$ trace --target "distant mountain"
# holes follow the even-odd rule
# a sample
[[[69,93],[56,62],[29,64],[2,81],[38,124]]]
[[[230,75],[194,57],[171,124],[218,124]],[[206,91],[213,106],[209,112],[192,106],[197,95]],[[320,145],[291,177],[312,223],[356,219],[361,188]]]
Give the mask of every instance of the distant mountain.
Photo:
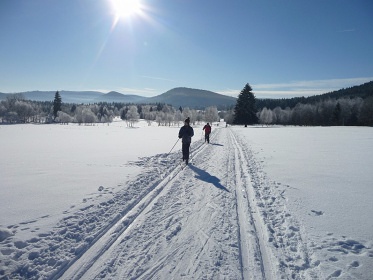
[[[181,87],[170,90],[160,95],[153,97],[147,98],[146,103],[164,103],[169,104],[176,108],[180,107],[186,107],[198,109],[203,109],[210,106],[215,106],[219,108],[230,106],[236,104],[236,98],[231,97],[223,95],[213,92],[205,90],[196,89]]]
[[[59,92],[64,103],[93,103],[93,100],[105,94],[95,91],[63,91],[59,91]],[[53,101],[55,96],[56,91],[29,91],[27,92],[21,92],[15,94],[21,94],[26,100],[39,101]],[[13,94],[5,94],[4,100],[7,96],[11,96]],[[0,97],[1,100],[1,94]]]
[[[77,103],[75,104],[83,103],[87,104],[88,103],[109,102],[108,103],[114,102],[133,103],[143,99],[144,97],[133,95],[126,95],[113,91],[106,94],[96,91],[63,91],[59,91],[63,103]],[[35,101],[53,101],[55,96],[56,91],[30,91],[28,92],[24,92],[16,93],[22,95],[25,99]],[[7,96],[11,96],[13,94],[8,94],[0,93],[0,100],[4,100]]]
[[[319,96],[320,98],[324,99],[333,98],[337,99],[342,98],[351,98],[360,97],[364,99],[373,96],[373,81],[372,81],[359,85],[342,89],[335,91],[323,94]],[[313,96],[315,97],[309,97],[309,99],[318,98],[317,96]]]
[[[225,108],[234,105],[236,102],[236,98],[231,97],[205,90],[187,88],[183,87],[179,87],[170,90],[158,96],[148,98],[136,95],[127,95],[112,91],[106,94],[96,91],[59,91],[63,103],[86,103],[93,103],[106,102],[110,103],[114,102],[123,103],[133,103],[137,104],[141,103],[146,104],[163,103],[171,105],[176,108],[181,107],[187,107],[195,109],[203,109],[210,106],[215,106],[218,108]],[[56,91],[30,91],[18,93],[28,100],[39,101],[53,101]],[[0,94],[0,100],[6,98],[6,96],[11,96],[11,94]]]
[[[101,96],[100,96],[93,101],[98,102],[105,102],[112,103],[110,102],[127,103],[137,103],[142,101],[147,98],[141,96],[135,95],[127,95],[119,93],[119,92],[112,91],[108,93]]]
[[[224,109],[236,104],[236,98],[231,97],[205,90],[195,89],[182,87],[178,87],[170,90],[160,95],[148,98],[136,95],[128,95],[113,91],[106,94],[96,91],[59,91],[63,103],[93,103],[106,102],[110,103],[114,102],[123,103],[147,104],[162,103],[169,104],[176,108],[181,107],[188,107],[192,109],[203,109],[210,106],[215,106],[219,109]],[[256,105],[258,109],[265,107],[272,110],[276,107],[280,107],[284,109],[288,107],[292,108],[299,103],[308,103],[312,104],[330,98],[334,99],[359,97],[365,99],[373,96],[373,81],[361,85],[313,96],[276,99],[256,99]],[[55,91],[31,91],[16,93],[22,95],[25,99],[37,101],[54,101]],[[5,100],[8,96],[12,96],[12,94],[0,92],[0,100]]]
[[[93,91],[59,91],[60,94],[63,102],[68,103],[94,103],[94,101],[93,100],[105,94],[101,93],[103,92]],[[54,91],[52,100],[53,102],[54,98],[55,93]]]

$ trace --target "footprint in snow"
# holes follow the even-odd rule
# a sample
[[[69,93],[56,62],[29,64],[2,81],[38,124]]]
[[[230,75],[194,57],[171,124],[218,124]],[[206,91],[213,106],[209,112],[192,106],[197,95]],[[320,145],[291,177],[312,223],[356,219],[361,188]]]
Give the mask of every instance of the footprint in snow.
[[[338,258],[337,258],[333,256],[334,257],[330,257],[329,260],[333,262],[337,262],[338,260]]]
[[[356,268],[360,266],[360,263],[357,261],[355,261],[351,263],[350,266],[354,268]]]
[[[312,212],[314,216],[320,216],[324,214],[324,212],[322,211],[311,210],[311,212]]]
[[[341,276],[342,272],[342,270],[337,270],[331,274],[327,279],[337,278],[337,277]]]
[[[10,230],[6,228],[0,228],[0,242],[4,241],[4,240],[13,235],[13,232]]]

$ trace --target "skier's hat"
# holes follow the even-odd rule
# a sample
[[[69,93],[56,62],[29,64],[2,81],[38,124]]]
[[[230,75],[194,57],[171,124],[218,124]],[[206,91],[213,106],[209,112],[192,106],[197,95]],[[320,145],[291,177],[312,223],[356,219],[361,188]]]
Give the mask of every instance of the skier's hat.
[[[189,125],[190,121],[190,120],[189,116],[186,120],[185,118],[185,123],[188,123]]]

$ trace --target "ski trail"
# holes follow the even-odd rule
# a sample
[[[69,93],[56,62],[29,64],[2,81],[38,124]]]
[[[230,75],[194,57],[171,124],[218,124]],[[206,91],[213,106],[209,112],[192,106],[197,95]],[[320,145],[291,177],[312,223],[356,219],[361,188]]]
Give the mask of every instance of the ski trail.
[[[237,141],[232,131],[230,131],[230,141],[234,151],[234,161],[233,163],[235,191],[237,200],[237,208],[240,250],[240,255],[242,270],[242,279],[275,279],[274,275],[275,267],[272,267],[271,254],[269,247],[266,243],[265,230],[260,218],[259,211],[256,206],[255,195],[251,182],[250,174],[246,171],[250,170],[247,165],[248,164],[243,151]]]
[[[236,229],[232,224],[232,218],[234,214],[232,203],[234,197],[231,192],[224,187],[224,182],[219,178],[225,178],[228,171],[226,162],[229,149],[225,149],[218,143],[209,145],[205,144],[200,148],[195,150],[193,164],[187,167],[166,184],[162,190],[121,234],[117,237],[115,242],[98,257],[91,261],[90,267],[77,275],[75,270],[71,270],[71,276],[81,279],[177,279],[183,278],[190,279],[240,279],[237,244]],[[222,164],[217,170],[215,166],[207,167],[212,155]],[[93,252],[87,252],[87,255],[96,254]],[[221,137],[216,137],[217,142]],[[212,143],[216,138],[211,138]]]
[[[258,249],[256,256],[258,262],[261,266],[262,275],[262,279],[285,279],[290,277],[292,279],[314,279],[315,272],[317,275],[318,265],[316,261],[313,265],[307,244],[304,240],[303,230],[299,222],[292,215],[287,208],[287,203],[286,199],[283,195],[284,191],[280,189],[276,182],[270,181],[260,165],[253,156],[249,144],[231,129],[230,134],[236,154],[237,152],[240,171],[236,171],[237,176],[239,177],[238,182],[243,184],[242,193],[244,199],[237,198],[248,205],[248,211],[243,213],[249,213],[248,217],[253,226],[252,233],[257,244],[253,247]]]
[[[209,144],[204,144],[199,141],[192,146],[192,164],[183,168],[178,164],[173,168],[165,167],[169,172],[126,213],[114,223],[83,253],[60,274],[61,279],[246,279],[301,279],[308,267],[309,260],[296,223],[286,211],[283,197],[277,195],[277,190],[271,188],[266,181],[260,181],[263,177],[248,147],[231,128],[215,129]],[[161,172],[156,165],[153,171],[149,171],[139,177],[146,182],[156,173]]]
[[[61,275],[63,279],[83,279],[83,277],[91,268],[95,269],[99,259],[105,259],[109,253],[111,248],[115,247],[124,237],[124,235],[138,224],[142,222],[141,217],[142,212],[150,208],[156,203],[158,196],[161,196],[164,189],[170,186],[170,183],[177,179],[180,173],[184,168],[184,166],[178,165],[172,170],[168,176],[167,176],[147,194],[126,214],[118,221],[114,223],[99,237],[97,241],[93,244],[77,259],[73,261],[53,278],[57,280]],[[191,162],[206,146],[203,144],[191,148],[192,153]],[[214,133],[211,138],[214,139]]]

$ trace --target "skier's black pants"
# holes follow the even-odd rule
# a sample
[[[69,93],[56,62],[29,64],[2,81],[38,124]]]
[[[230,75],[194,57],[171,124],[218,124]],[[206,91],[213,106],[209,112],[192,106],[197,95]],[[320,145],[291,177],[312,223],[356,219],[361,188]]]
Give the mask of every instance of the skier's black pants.
[[[189,153],[190,143],[182,143],[182,150],[183,156],[183,160],[189,160]]]
[[[208,144],[210,139],[209,138],[209,135],[211,134],[207,133],[205,135],[205,143],[207,140]]]

